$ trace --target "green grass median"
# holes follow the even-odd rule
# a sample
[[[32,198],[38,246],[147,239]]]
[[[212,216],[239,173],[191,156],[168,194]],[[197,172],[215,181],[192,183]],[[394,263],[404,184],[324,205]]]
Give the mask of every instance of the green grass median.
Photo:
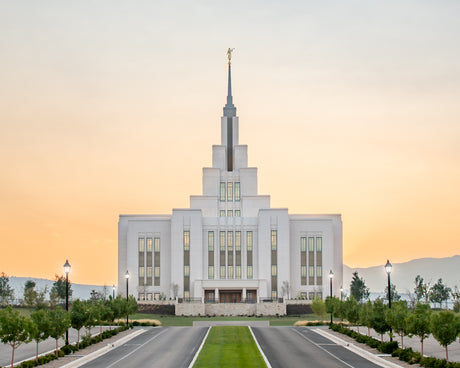
[[[193,368],[216,367],[226,367],[233,368],[237,367],[254,368],[265,368],[266,366],[261,354],[257,347],[255,342],[248,327],[244,326],[216,326],[211,328],[210,332]]]

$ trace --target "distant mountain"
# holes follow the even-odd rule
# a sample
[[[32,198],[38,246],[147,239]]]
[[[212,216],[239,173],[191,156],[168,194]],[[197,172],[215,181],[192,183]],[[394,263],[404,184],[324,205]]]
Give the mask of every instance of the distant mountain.
[[[391,282],[396,285],[396,289],[399,294],[406,293],[413,293],[415,276],[419,275],[424,278],[424,282],[436,283],[439,278],[442,278],[444,284],[452,288],[456,286],[460,287],[460,255],[446,258],[422,258],[403,263],[394,263],[391,274]],[[384,263],[380,266],[365,268],[351,268],[345,265],[343,267],[343,283],[344,290],[349,290],[353,272],[357,271],[360,277],[364,279],[367,287],[369,287],[371,292],[383,292],[387,284],[387,275],[384,268]]]
[[[9,281],[10,287],[14,289],[14,299],[22,299],[24,291],[24,286],[27,280],[33,280],[36,284],[35,290],[43,290],[46,286],[48,290],[47,299],[49,299],[49,292],[54,282],[53,280],[49,280],[45,279],[29,277],[18,277],[10,276]],[[95,285],[75,284],[71,283],[72,295],[72,299],[90,299],[91,291],[94,290],[97,292],[104,292],[104,286],[99,285]],[[112,295],[112,286],[105,286],[107,295]]]

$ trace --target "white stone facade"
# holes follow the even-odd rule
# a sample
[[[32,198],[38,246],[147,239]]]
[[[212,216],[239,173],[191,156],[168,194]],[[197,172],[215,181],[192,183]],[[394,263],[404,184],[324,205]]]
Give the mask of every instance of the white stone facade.
[[[258,302],[264,299],[294,298],[301,296],[310,299],[318,295],[324,297],[330,294],[329,271],[333,271],[333,294],[339,296],[342,283],[342,223],[340,215],[290,215],[287,208],[270,208],[270,195],[258,195],[257,168],[248,167],[247,145],[239,145],[239,120],[232,102],[230,71],[229,64],[229,92],[221,123],[221,144],[212,146],[212,167],[203,169],[203,194],[190,196],[190,209],[172,209],[172,215],[120,215],[118,226],[118,273],[120,290],[125,294],[125,272],[129,272],[129,293],[135,295],[137,299],[179,298],[199,300],[203,302]]]

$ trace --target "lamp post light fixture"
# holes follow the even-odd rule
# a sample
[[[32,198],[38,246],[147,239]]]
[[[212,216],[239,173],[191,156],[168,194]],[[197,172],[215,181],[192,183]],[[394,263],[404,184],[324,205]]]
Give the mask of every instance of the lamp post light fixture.
[[[114,300],[115,298],[115,292],[116,288],[114,284],[112,290],[113,288],[113,296],[112,294]]]
[[[330,283],[330,295],[331,301],[330,301],[332,304],[332,281],[334,274],[332,270],[332,268],[329,273]],[[332,326],[333,320],[333,314],[331,310],[331,316],[330,323]]]
[[[64,267],[64,271],[66,275],[66,311],[68,311],[68,299],[69,293],[68,276],[70,272],[71,266],[68,261],[67,259],[66,261],[63,267]],[[68,329],[66,330],[65,341],[65,345],[68,345],[69,343],[69,338]]]
[[[392,266],[388,259],[387,262],[385,266],[384,266],[387,273],[388,285],[388,295],[389,309],[391,309],[391,287],[390,274],[392,270]],[[390,326],[390,342],[392,342],[392,329]]]
[[[129,295],[128,286],[128,282],[130,275],[128,271],[128,269],[125,274],[126,282],[126,296],[127,304],[129,301]],[[126,322],[126,326],[130,325],[129,324],[129,315],[127,312]]]

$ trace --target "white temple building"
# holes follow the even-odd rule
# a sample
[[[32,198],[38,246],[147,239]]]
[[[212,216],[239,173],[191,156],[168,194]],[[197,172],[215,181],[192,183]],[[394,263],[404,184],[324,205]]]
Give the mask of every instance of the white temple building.
[[[342,222],[340,214],[289,214],[288,208],[270,208],[270,195],[262,195],[258,193],[257,167],[248,167],[248,146],[239,143],[239,121],[233,101],[231,85],[231,66],[229,53],[228,74],[228,94],[221,121],[221,143],[212,147],[212,167],[203,167],[202,194],[190,196],[190,208],[172,210],[172,215],[120,215],[118,226],[118,280],[119,290],[125,295],[125,273],[129,272],[129,293],[139,300],[157,300],[161,298],[223,303],[255,302],[299,298],[310,300],[317,296],[324,298],[330,293],[329,273],[333,272],[333,295],[339,295],[342,282]],[[308,161],[303,161],[298,166],[308,166]]]

